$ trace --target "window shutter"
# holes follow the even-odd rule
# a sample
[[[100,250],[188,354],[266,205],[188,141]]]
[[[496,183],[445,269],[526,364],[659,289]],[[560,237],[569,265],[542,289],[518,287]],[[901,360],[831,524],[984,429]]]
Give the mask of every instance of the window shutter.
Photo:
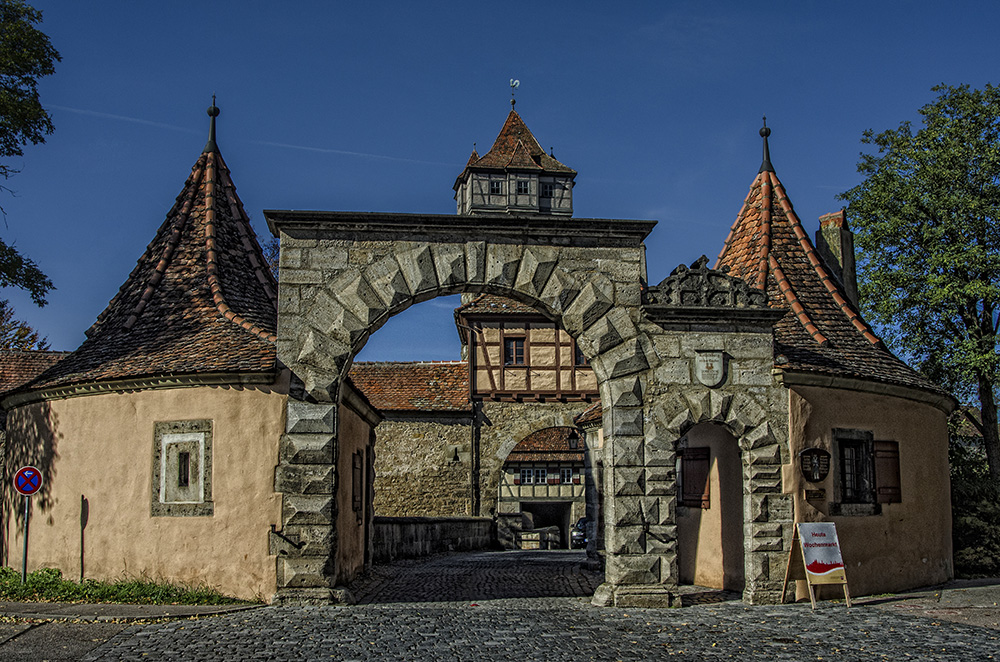
[[[874,441],[875,465],[875,475],[877,503],[896,503],[901,502],[901,488],[898,443],[893,441]]]
[[[681,505],[706,509],[710,507],[709,475],[710,461],[710,455],[709,448],[689,448],[684,450],[681,460],[681,470],[683,474],[681,481],[682,488],[681,499]]]

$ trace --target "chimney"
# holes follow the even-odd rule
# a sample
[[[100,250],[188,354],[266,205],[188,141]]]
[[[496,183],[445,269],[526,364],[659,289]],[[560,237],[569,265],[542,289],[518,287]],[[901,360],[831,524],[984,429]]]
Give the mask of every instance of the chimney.
[[[820,256],[843,287],[846,297],[858,309],[858,298],[853,234],[848,227],[845,208],[840,211],[823,215],[819,219],[820,227],[816,234],[816,247]]]

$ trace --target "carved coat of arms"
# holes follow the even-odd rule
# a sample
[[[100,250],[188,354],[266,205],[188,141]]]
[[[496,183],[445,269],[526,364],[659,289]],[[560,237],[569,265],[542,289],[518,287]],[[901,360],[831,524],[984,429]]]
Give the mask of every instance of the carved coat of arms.
[[[721,385],[726,380],[726,369],[724,359],[724,355],[722,351],[697,351],[695,359],[695,374],[699,382],[711,388]]]

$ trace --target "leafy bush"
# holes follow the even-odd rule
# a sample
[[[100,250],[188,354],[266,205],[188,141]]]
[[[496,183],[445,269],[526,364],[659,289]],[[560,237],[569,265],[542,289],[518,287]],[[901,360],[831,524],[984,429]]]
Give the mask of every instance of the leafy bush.
[[[40,569],[30,573],[22,585],[20,572],[8,567],[0,567],[0,600],[11,601],[34,601],[149,604],[180,604],[203,605],[237,604],[247,602],[226,596],[211,588],[181,586],[139,578],[127,578],[114,582],[86,580],[81,584],[63,578],[60,570],[48,568]]]
[[[951,467],[954,558],[956,577],[1000,577],[1000,496],[990,480],[982,439],[966,439],[953,437],[949,452]]]

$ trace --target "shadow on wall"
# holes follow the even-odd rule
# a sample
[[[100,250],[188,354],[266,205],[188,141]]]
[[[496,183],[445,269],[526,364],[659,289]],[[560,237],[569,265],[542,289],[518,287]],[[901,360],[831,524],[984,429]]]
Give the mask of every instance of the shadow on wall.
[[[24,498],[13,487],[13,477],[20,468],[31,465],[39,470],[42,476],[42,487],[32,498],[31,508],[34,517],[50,509],[53,504],[52,495],[52,483],[55,476],[55,464],[59,456],[57,450],[59,437],[57,416],[52,411],[48,402],[37,405],[24,407],[8,414],[0,494],[0,513],[4,517],[0,529],[0,555],[5,565],[9,563],[11,538],[24,530]]]

